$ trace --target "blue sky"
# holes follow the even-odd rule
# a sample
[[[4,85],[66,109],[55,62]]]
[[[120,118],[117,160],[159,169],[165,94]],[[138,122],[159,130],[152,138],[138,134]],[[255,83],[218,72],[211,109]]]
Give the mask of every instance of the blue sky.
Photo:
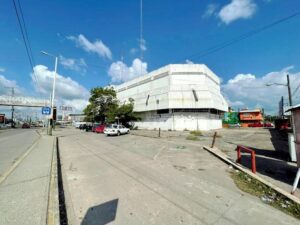
[[[38,88],[43,96],[49,96],[49,79],[55,60],[39,53],[43,50],[60,57],[58,86],[65,87],[57,94],[63,104],[69,104],[80,110],[88,97],[88,90],[93,87],[122,82],[134,77],[140,73],[148,72],[170,63],[184,63],[188,60],[194,63],[204,63],[216,73],[223,80],[222,91],[234,108],[250,107],[263,107],[271,113],[276,113],[280,95],[287,97],[287,91],[282,86],[265,88],[264,83],[270,81],[285,82],[285,73],[290,73],[294,90],[300,82],[300,15],[251,37],[205,57],[194,57],[195,54],[205,53],[208,48],[288,16],[300,10],[300,2],[293,0],[226,0],[214,1],[192,0],[183,1],[159,0],[143,0],[143,7],[143,64],[139,59],[139,46],[140,24],[139,0],[118,0],[104,1],[80,0],[76,1],[60,0],[47,1],[27,0],[20,0],[36,65],[36,72],[40,83],[37,89],[31,75],[31,71],[12,1],[2,0],[0,4],[0,77],[0,94],[8,92],[3,86],[14,85],[19,89],[20,94],[38,96]],[[128,72],[126,76],[119,73],[120,69]],[[300,100],[298,91],[295,95],[295,101]]]

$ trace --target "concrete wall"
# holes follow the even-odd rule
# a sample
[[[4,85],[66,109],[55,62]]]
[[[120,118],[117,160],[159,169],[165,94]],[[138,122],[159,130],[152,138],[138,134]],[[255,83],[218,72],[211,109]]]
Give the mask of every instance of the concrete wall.
[[[180,131],[185,130],[205,130],[218,129],[222,128],[222,122],[220,118],[216,115],[205,113],[191,113],[183,112],[163,114],[155,114],[155,112],[149,112],[145,113],[141,113],[142,121],[135,122],[135,126],[138,126],[139,129],[153,129],[172,130],[176,130]]]
[[[192,109],[207,108],[216,109],[222,111],[227,111],[228,105],[220,91],[220,80],[215,74],[204,65],[200,64],[176,64],[163,67],[148,74],[134,79],[114,87],[117,92],[117,96],[121,103],[128,101],[129,98],[133,98],[135,103],[134,107],[134,111],[139,112],[151,111],[160,109],[177,108],[188,108]],[[195,99],[193,91],[196,93],[198,100]]]

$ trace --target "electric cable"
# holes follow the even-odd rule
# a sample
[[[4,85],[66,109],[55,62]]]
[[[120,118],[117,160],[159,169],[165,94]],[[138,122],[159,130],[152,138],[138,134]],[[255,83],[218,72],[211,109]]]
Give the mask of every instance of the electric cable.
[[[33,73],[34,82],[36,83],[40,97],[41,97],[41,92],[37,77],[34,68],[34,61],[32,52],[30,44],[26,27],[24,18],[19,0],[17,0],[18,4],[18,5],[17,7],[17,5],[15,0],[12,0],[13,2],[14,7],[18,22],[21,31],[22,37],[26,50],[27,55],[31,69],[32,69]],[[19,6],[19,10],[18,12],[18,7]],[[19,16],[19,12],[20,11],[20,14]]]
[[[219,44],[217,44],[213,46],[198,53],[192,55],[181,60],[179,61],[181,62],[187,59],[190,59],[201,58],[214,53],[223,49],[229,46],[239,42],[243,40],[247,39],[255,35],[273,27],[277,25],[287,21],[295,17],[300,15],[300,11],[298,11],[290,15],[275,21],[271,23],[261,27],[254,30],[241,35],[232,39]]]

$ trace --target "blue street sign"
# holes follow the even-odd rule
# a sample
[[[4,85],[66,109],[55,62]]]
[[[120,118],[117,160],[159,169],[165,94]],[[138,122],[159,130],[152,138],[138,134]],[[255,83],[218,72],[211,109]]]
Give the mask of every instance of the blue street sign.
[[[51,108],[49,107],[42,107],[42,114],[45,115],[50,115],[51,113]]]

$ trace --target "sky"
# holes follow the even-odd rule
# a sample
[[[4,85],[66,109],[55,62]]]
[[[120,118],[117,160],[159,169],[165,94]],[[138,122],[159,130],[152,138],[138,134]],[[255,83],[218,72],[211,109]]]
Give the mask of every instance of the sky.
[[[277,83],[286,84],[286,73],[290,75],[294,103],[300,103],[300,90],[296,89],[300,82],[300,14],[260,32],[254,32],[261,28],[300,12],[300,2],[296,0],[224,0],[215,1],[195,0],[178,1],[170,0],[143,0],[143,38],[140,40],[140,0],[78,0],[74,1],[64,0],[41,1],[35,0],[19,0],[21,6],[34,61],[34,76],[27,56],[25,47],[12,0],[0,0],[0,95],[10,94],[10,87],[15,87],[15,95],[49,98],[51,89],[55,58],[41,54],[42,50],[59,57],[56,100],[58,105],[72,106],[75,112],[79,112],[86,106],[90,89],[97,86],[105,86],[111,84],[118,84],[166,65],[177,63],[194,63],[205,64],[222,79],[221,90],[230,105],[235,109],[260,107],[270,114],[277,114],[279,101],[282,95],[287,103],[288,95],[286,85],[266,87],[265,83]],[[250,32],[255,34],[239,41],[234,41],[229,45],[216,51],[209,51],[212,48],[237,39]],[[5,111],[8,107],[0,107],[0,111]]]

